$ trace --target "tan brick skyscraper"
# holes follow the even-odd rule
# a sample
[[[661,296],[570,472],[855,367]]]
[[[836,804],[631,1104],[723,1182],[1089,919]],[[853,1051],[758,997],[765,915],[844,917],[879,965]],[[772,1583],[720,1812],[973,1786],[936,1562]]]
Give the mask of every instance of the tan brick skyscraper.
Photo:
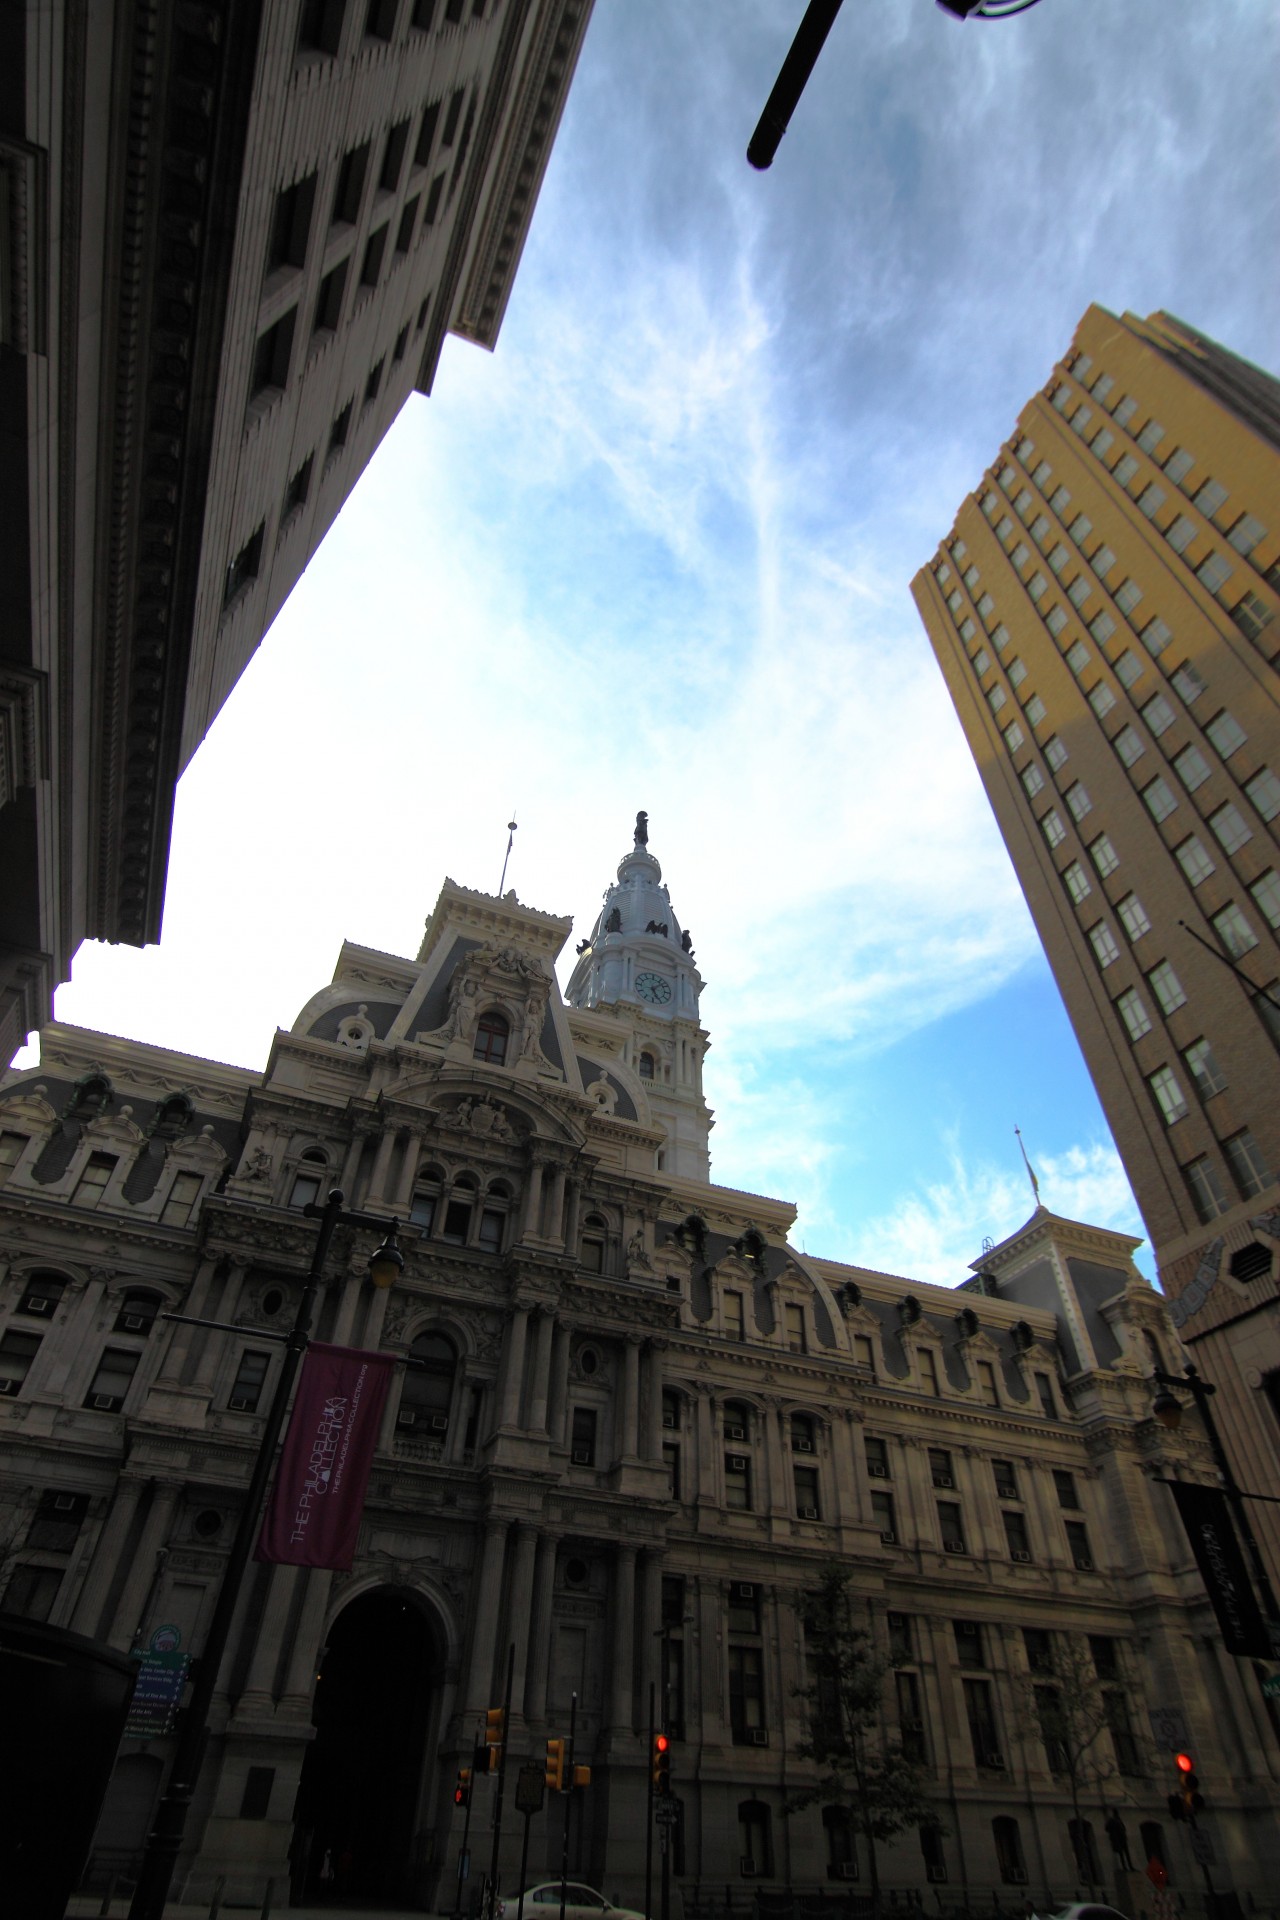
[[[1267,1492],[1280,1476],[1280,1326],[1276,1274],[1280,1232],[1280,860],[1280,741],[1275,663],[1280,641],[1280,383],[1164,313],[1119,318],[1095,306],[973,494],[961,504],[952,534],[911,586],[1140,1205],[1181,1331],[1219,1391],[1217,1404],[1242,1485]]]

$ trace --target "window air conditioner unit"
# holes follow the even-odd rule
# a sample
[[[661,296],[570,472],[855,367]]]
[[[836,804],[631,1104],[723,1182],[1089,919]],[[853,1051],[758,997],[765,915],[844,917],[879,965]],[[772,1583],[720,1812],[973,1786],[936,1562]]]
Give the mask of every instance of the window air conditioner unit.
[[[767,1747],[769,1742],[768,1730],[763,1728],[754,1728],[749,1730],[749,1738],[750,1744],[761,1747]]]
[[[963,1540],[959,1539],[946,1539],[944,1542],[944,1549],[947,1553],[956,1554],[961,1554],[965,1552],[965,1544]]]
[[[855,1880],[858,1876],[857,1862],[847,1861],[836,1864],[833,1869],[833,1874],[835,1878],[843,1880]]]
[[[664,1411],[662,1415],[662,1425],[664,1429],[675,1429],[677,1425],[677,1419],[675,1413],[671,1411]]]
[[[941,1884],[946,1883],[947,1875],[945,1866],[935,1863],[927,1866],[926,1874],[927,1882]]]
[[[246,1396],[230,1396],[228,1404],[230,1410],[254,1412],[254,1403]]]
[[[997,1484],[996,1490],[998,1499],[1018,1500],[1017,1487],[1007,1484]]]
[[[47,1317],[53,1313],[56,1302],[48,1296],[32,1295],[22,1310],[29,1315]]]
[[[437,1414],[432,1416],[428,1423],[431,1432],[443,1433],[448,1431],[448,1415]]]
[[[16,1396],[20,1389],[21,1382],[13,1377],[0,1380],[0,1394],[9,1397]]]
[[[890,1478],[888,1464],[876,1462],[868,1462],[868,1474],[872,1477]]]
[[[1030,1551],[1023,1549],[1011,1549],[1011,1557],[1013,1561],[1023,1563],[1029,1563],[1031,1559]]]
[[[915,1735],[924,1733],[924,1723],[922,1719],[914,1719],[902,1722],[901,1729],[902,1733]]]
[[[880,1539],[883,1544],[896,1544],[897,1539],[896,1532],[890,1529],[880,1531]]]
[[[407,1429],[416,1426],[418,1417],[417,1412],[411,1408],[398,1412],[396,1426]]]
[[[793,1437],[792,1445],[794,1451],[804,1453],[814,1453],[814,1444],[809,1438]]]
[[[591,1449],[587,1447],[574,1447],[572,1451],[572,1463],[587,1466],[592,1465]]]
[[[983,1755],[982,1766],[995,1770],[1005,1770],[1005,1758],[1000,1752],[989,1752]]]
[[[757,1877],[757,1868],[754,1859],[744,1856],[740,1860],[740,1876],[745,1877]]]
[[[123,1315],[121,1322],[121,1331],[137,1332],[146,1330],[147,1323],[144,1317],[139,1315]]]
[[[1024,1885],[1027,1881],[1027,1874],[1024,1868],[1009,1868],[1004,1877],[1009,1884]]]
[[[69,1511],[74,1510],[77,1496],[69,1494],[57,1494],[54,1499],[53,1504],[55,1511]]]
[[[1089,1556],[1075,1556],[1074,1563],[1076,1569],[1082,1571],[1090,1571],[1094,1570],[1094,1564]]]
[[[726,1457],[726,1467],[729,1472],[736,1474],[744,1474],[748,1472],[749,1462],[747,1456],[731,1454]]]
[[[97,1410],[113,1410],[118,1404],[116,1398],[111,1395],[93,1395],[92,1400],[92,1407]]]
[[[726,1439],[742,1441],[746,1439],[746,1428],[739,1424],[725,1426]]]
[[[942,1473],[933,1474],[933,1485],[938,1488],[950,1489],[954,1488],[954,1480],[951,1475]]]
[[[731,1584],[730,1590],[731,1598],[735,1600],[746,1601],[754,1601],[756,1593],[755,1584],[743,1582],[736,1582]]]
[[[799,1517],[803,1519],[812,1520],[817,1520],[819,1517],[819,1509],[815,1506],[804,1506],[799,1509]]]

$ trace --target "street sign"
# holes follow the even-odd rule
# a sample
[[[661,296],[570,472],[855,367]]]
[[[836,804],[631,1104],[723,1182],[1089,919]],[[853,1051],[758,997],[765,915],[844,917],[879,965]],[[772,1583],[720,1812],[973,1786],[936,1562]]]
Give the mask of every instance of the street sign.
[[[144,1739],[163,1736],[172,1730],[187,1677],[190,1656],[175,1652],[147,1652],[138,1658],[138,1672],[125,1730],[126,1737]]]
[[[1261,1690],[1263,1697],[1267,1699],[1273,1699],[1280,1698],[1280,1674],[1273,1674],[1263,1680]]]
[[[1190,1834],[1192,1855],[1198,1863],[1205,1866],[1212,1866],[1216,1864],[1216,1855],[1211,1837],[1203,1828],[1194,1828]]]
[[[150,1636],[148,1648],[152,1654],[168,1654],[177,1653],[181,1647],[182,1637],[180,1628],[174,1624],[164,1624],[157,1628]]]
[[[1178,1752],[1190,1746],[1190,1735],[1185,1716],[1180,1708],[1164,1707],[1150,1710],[1149,1717],[1154,1739],[1159,1747],[1168,1752]]]
[[[517,1777],[515,1795],[515,1804],[520,1813],[530,1815],[538,1813],[542,1808],[545,1783],[544,1766],[537,1764],[530,1764],[520,1767]]]
[[[679,1816],[679,1805],[674,1797],[659,1799],[655,1804],[654,1818],[660,1826],[672,1826],[677,1824]]]

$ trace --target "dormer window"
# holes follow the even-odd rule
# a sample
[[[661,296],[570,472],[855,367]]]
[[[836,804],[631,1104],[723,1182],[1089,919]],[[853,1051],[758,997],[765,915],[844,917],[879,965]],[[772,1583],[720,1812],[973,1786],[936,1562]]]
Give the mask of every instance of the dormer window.
[[[509,1022],[501,1013],[490,1011],[481,1016],[477,1024],[473,1055],[474,1059],[493,1065],[501,1065],[505,1063],[510,1032]]]
[[[787,1303],[784,1309],[784,1324],[787,1349],[792,1353],[803,1354],[807,1351],[807,1338],[803,1305]]]
[[[655,1065],[654,1056],[646,1051],[639,1055],[638,1070],[640,1079],[650,1081],[655,1080]]]
[[[298,1173],[295,1177],[288,1203],[291,1209],[300,1210],[311,1204],[318,1204],[323,1180],[327,1164],[323,1155],[318,1149],[309,1149],[301,1155]]]

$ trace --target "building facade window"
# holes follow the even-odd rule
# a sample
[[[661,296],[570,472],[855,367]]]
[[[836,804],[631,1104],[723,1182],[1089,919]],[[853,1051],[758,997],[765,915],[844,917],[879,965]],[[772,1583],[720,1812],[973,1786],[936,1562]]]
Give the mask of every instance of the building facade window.
[[[141,1356],[137,1351],[107,1348],[102,1355],[84,1400],[85,1407],[97,1411],[118,1412],[122,1406]]]
[[[488,1011],[479,1017],[473,1049],[473,1058],[488,1064],[499,1066],[505,1064],[510,1034],[510,1024],[504,1015],[495,1011]]]
[[[229,1391],[227,1404],[230,1410],[248,1413],[257,1412],[270,1368],[270,1355],[266,1352],[247,1350],[242,1353]]]
[[[71,1197],[71,1204],[85,1208],[96,1208],[100,1203],[117,1164],[115,1157],[100,1153],[92,1153],[86,1162]]]

